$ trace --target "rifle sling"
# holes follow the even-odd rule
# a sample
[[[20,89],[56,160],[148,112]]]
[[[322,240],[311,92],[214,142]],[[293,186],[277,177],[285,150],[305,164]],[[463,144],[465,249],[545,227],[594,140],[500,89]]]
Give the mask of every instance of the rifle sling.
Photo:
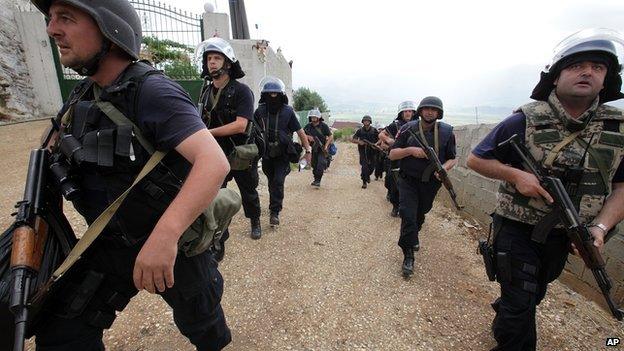
[[[156,151],[153,146],[142,134],[139,128],[128,118],[109,102],[103,102],[99,100],[99,87],[94,85],[94,93],[98,106],[116,125],[131,125],[136,137],[142,145],[151,155],[151,156],[128,189],[127,189],[101,213],[89,227],[65,259],[54,272],[49,280],[56,281],[62,277],[73,265],[98,237],[110,221],[112,217],[126,197],[133,188],[138,183],[161,162],[161,161],[168,152]]]

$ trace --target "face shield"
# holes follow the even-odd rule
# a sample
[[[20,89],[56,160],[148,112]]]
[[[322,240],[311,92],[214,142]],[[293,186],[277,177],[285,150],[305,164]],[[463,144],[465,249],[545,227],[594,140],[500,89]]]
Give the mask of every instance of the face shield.
[[[553,57],[551,61],[541,73],[540,80],[531,94],[531,98],[540,101],[546,101],[551,92],[554,87],[554,82],[565,63],[578,58],[575,56],[584,53],[600,55],[609,62],[607,75],[605,76],[604,86],[599,95],[601,104],[603,103],[624,98],[624,94],[620,92],[622,82],[620,74],[624,50],[624,36],[620,33],[614,30],[603,28],[592,28],[579,31],[565,38],[557,45],[553,51]]]
[[[259,87],[262,93],[271,93],[286,94],[286,89],[285,85],[281,79],[271,76],[266,76],[260,81]]]

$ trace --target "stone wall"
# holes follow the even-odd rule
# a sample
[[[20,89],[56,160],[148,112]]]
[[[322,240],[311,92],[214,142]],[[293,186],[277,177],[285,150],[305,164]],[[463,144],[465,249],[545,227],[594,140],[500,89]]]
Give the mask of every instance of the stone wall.
[[[45,23],[43,15],[26,0],[0,0],[0,123],[15,122],[43,117],[54,116],[61,104],[61,95],[49,39],[45,31]]]
[[[482,228],[489,228],[490,219],[489,214],[494,210],[496,199],[496,191],[498,187],[498,182],[484,177],[466,168],[466,159],[471,151],[495,125],[493,124],[459,126],[454,129],[457,140],[457,144],[459,163],[450,173],[451,179],[458,196],[460,204],[465,205],[464,211],[475,218],[483,224]],[[620,224],[618,232],[608,242],[605,248],[604,256],[607,266],[607,272],[612,280],[614,286],[612,293],[617,303],[624,304],[624,235]],[[571,275],[597,289],[592,272],[586,269],[583,262],[580,258],[570,255],[566,268]],[[441,189],[442,197],[448,205],[449,200],[444,189]],[[488,234],[484,232],[484,236]]]
[[[22,5],[25,1],[4,0],[0,0],[0,122],[15,121],[24,120],[40,114],[39,107],[30,79],[28,68],[25,59],[24,45],[23,46],[16,16],[18,9],[16,5]]]

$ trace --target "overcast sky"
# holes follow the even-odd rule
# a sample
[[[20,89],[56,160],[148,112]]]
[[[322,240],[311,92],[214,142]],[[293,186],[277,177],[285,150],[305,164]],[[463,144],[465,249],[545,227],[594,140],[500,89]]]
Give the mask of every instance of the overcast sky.
[[[434,1],[276,0],[247,0],[245,4],[252,38],[266,38],[274,49],[281,47],[285,57],[293,62],[293,87],[306,86],[316,90],[330,103],[353,102],[387,103],[393,106],[406,99],[418,100],[427,95],[439,95],[448,105],[463,106],[487,105],[514,106],[526,101],[542,67],[551,60],[553,47],[566,36],[580,29],[591,27],[605,27],[624,32],[624,0],[497,1]],[[203,0],[164,0],[174,6],[197,13],[203,12]],[[229,12],[228,0],[216,0],[217,12]]]

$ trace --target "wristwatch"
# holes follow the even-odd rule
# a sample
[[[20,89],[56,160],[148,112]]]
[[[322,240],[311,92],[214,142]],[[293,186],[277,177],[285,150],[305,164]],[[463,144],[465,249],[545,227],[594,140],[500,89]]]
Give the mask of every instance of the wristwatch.
[[[605,236],[608,232],[608,229],[604,224],[600,223],[592,223],[588,226],[591,227],[596,227],[602,230],[602,231]]]

